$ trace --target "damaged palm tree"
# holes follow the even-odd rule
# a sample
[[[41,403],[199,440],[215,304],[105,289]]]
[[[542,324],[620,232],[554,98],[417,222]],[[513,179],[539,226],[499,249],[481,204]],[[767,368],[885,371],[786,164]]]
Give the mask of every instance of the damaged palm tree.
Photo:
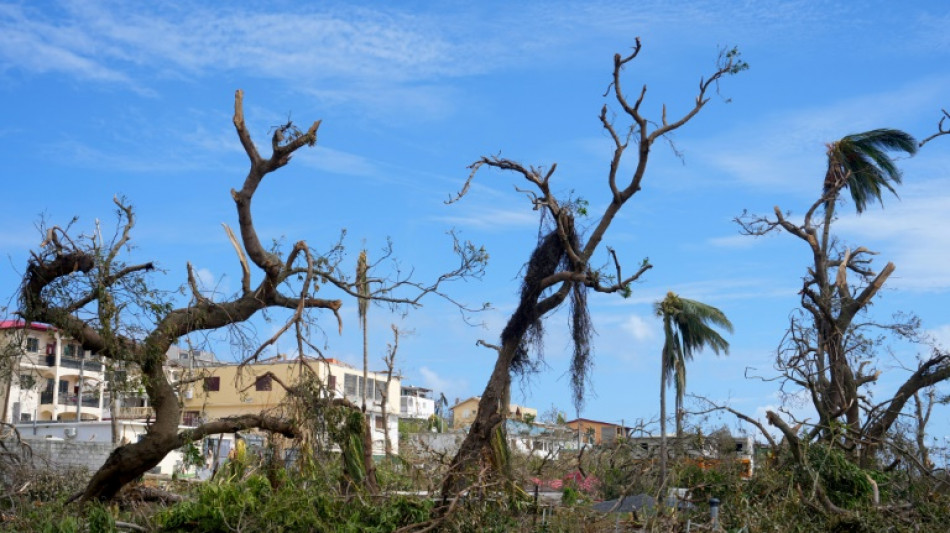
[[[487,469],[506,476],[505,454],[499,452],[499,443],[506,448],[504,421],[508,412],[512,373],[520,375],[537,368],[540,362],[544,317],[571,297],[570,329],[574,348],[570,371],[574,406],[581,410],[592,362],[590,339],[592,328],[587,308],[587,291],[628,295],[634,282],[652,266],[644,259],[633,274],[624,275],[616,252],[607,248],[614,271],[608,272],[591,266],[591,261],[616,215],[629,199],[640,190],[654,142],[690,121],[708,102],[707,92],[725,76],[738,73],[748,67],[735,49],[722,52],[716,69],[709,77],[700,81],[698,94],[691,108],[677,120],[669,121],[664,106],[659,126],[647,119],[640,110],[646,94],[645,85],[632,103],[621,88],[621,74],[624,67],[638,56],[641,46],[639,39],[628,56],[614,55],[611,88],[614,98],[631,122],[624,132],[616,127],[604,105],[599,116],[601,125],[613,141],[614,150],[606,178],[610,198],[585,242],[575,227],[574,213],[585,209],[575,201],[558,199],[551,191],[550,182],[557,164],[545,170],[498,157],[484,157],[471,166],[471,172],[455,202],[466,194],[476,173],[484,166],[513,172],[528,181],[533,190],[524,191],[535,209],[541,211],[543,231],[526,266],[518,305],[502,332],[500,345],[479,342],[495,350],[498,355],[493,371],[479,402],[477,415],[453,462],[443,485],[443,498],[453,497],[470,485],[473,473]],[[622,182],[618,174],[628,146],[636,153],[634,172]]]
[[[112,498],[122,487],[157,465],[170,451],[211,435],[257,429],[296,438],[300,432],[294,421],[261,413],[212,420],[187,431],[178,431],[181,418],[178,384],[170,381],[164,370],[169,347],[194,332],[207,332],[236,325],[267,309],[284,309],[291,316],[279,331],[244,358],[244,363],[255,360],[284,333],[294,327],[301,357],[309,345],[304,331],[318,322],[316,310],[333,312],[342,331],[339,313],[343,300],[316,297],[321,287],[330,287],[347,296],[415,308],[428,293],[448,298],[443,285],[458,279],[481,276],[487,256],[482,248],[453,239],[459,264],[430,283],[422,283],[398,272],[383,278],[366,275],[367,284],[374,288],[368,295],[359,292],[354,281],[341,273],[342,244],[335,245],[329,254],[320,254],[298,240],[286,254],[263,246],[252,219],[251,201],[265,177],[288,164],[296,150],[316,144],[319,120],[303,132],[290,122],[275,129],[270,143],[271,155],[263,158],[245,125],[242,90],[235,94],[233,124],[251,165],[240,189],[231,191],[239,222],[239,236],[224,226],[242,267],[241,285],[236,295],[216,301],[200,290],[191,264],[187,264],[187,286],[192,300],[178,308],[161,292],[151,287],[147,273],[156,269],[153,263],[125,264],[118,258],[128,250],[135,219],[133,209],[125,200],[116,199],[119,227],[111,241],[103,239],[101,231],[76,236],[67,228],[55,226],[45,231],[45,240],[29,260],[19,294],[19,313],[26,321],[48,323],[107,361],[132,366],[139,374],[155,416],[142,440],[116,448],[90,481],[81,498],[86,501]],[[260,282],[252,286],[252,268],[259,270]]]
[[[807,472],[809,458],[800,450],[818,443],[864,468],[877,467],[880,450],[888,445],[888,435],[910,400],[920,391],[950,379],[950,353],[932,346],[931,356],[922,359],[890,396],[884,395],[879,382],[883,371],[878,367],[881,348],[887,334],[914,342],[922,341],[917,317],[897,315],[897,323],[878,323],[870,314],[871,305],[897,267],[889,261],[878,272],[871,263],[874,252],[862,246],[848,247],[838,240],[831,228],[836,219],[835,209],[848,192],[858,214],[875,202],[883,203],[884,191],[895,192],[894,185],[901,183],[901,175],[890,153],[914,155],[919,144],[908,133],[891,129],[879,129],[847,136],[827,146],[828,167],[820,195],[798,223],[776,205],[773,217],[746,215],[738,219],[744,233],[757,236],[780,230],[804,242],[811,260],[800,291],[801,307],[792,314],[789,328],[777,352],[775,365],[785,394],[806,393],[817,413],[817,422],[800,432],[775,412],[766,412],[769,423],[780,430],[791,446],[794,461]],[[816,498],[826,511],[837,514],[843,513],[818,482],[812,482]],[[891,447],[889,453],[902,454],[900,447]]]

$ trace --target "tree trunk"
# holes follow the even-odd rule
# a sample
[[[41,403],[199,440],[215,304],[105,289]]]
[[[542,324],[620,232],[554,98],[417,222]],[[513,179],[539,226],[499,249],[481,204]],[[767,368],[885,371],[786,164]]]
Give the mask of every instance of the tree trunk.
[[[675,399],[675,434],[677,443],[680,441],[683,435],[683,415],[684,413],[682,404],[683,400],[681,395],[678,392]]]
[[[168,453],[181,446],[178,435],[180,408],[172,387],[165,377],[162,365],[164,358],[142,364],[142,371],[145,378],[145,385],[156,415],[155,422],[150,426],[141,440],[115,449],[91,479],[82,496],[82,501],[109,500],[125,485],[141,476],[159,464]],[[156,353],[164,354],[164,349]]]
[[[666,385],[663,374],[661,369],[660,409],[660,487],[661,491],[665,487],[667,472],[667,457],[668,453],[667,448],[666,413]],[[662,501],[662,493],[661,498]]]
[[[511,379],[510,368],[518,346],[518,342],[509,342],[502,346],[493,371],[480,400],[476,417],[452,463],[443,484],[442,493],[444,499],[456,495],[467,488],[471,471],[479,469],[485,462],[489,462],[505,475],[509,474],[506,464],[500,462],[499,458],[491,456],[491,443],[494,432],[500,429],[504,437],[504,424],[509,404]]]
[[[117,445],[121,442],[119,436],[120,430],[118,416],[118,410],[117,392],[113,383],[111,387],[112,388],[109,405],[111,426],[111,439],[113,445]]]

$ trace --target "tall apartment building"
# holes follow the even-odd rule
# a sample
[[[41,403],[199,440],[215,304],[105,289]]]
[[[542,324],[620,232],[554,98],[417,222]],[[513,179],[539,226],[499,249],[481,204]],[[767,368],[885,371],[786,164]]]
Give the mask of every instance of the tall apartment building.
[[[74,340],[63,336],[55,327],[36,323],[28,325],[19,320],[0,321],[0,346],[4,355],[4,374],[0,386],[3,396],[2,416],[4,421],[14,423],[36,421],[91,421],[103,419],[105,380],[105,368],[96,354],[85,351]]]

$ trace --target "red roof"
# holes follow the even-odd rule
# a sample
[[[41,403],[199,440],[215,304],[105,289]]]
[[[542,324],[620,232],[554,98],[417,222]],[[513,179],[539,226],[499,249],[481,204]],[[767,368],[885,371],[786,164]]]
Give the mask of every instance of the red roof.
[[[26,322],[22,320],[4,320],[0,322],[0,330],[15,329],[22,329],[26,327]],[[55,330],[56,328],[47,324],[37,323],[34,322],[29,324],[30,329],[41,331]]]

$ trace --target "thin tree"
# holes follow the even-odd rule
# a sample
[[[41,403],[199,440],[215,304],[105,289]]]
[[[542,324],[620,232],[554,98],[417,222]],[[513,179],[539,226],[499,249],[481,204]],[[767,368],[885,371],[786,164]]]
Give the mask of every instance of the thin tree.
[[[732,332],[732,325],[723,312],[716,308],[694,300],[683,298],[672,292],[668,292],[665,298],[655,304],[656,315],[662,319],[664,335],[661,364],[660,415],[661,437],[660,458],[661,484],[665,483],[667,470],[666,389],[671,384],[675,386],[676,396],[676,437],[678,441],[682,436],[683,399],[686,386],[686,363],[691,360],[696,352],[708,347],[717,355],[721,353],[728,354],[729,344],[714,328],[714,326]]]
[[[363,381],[361,389],[361,410],[364,429],[363,434],[363,453],[365,476],[365,486],[373,493],[378,492],[375,464],[373,457],[373,426],[370,421],[372,416],[367,409],[368,394],[370,381],[368,374],[368,312],[371,292],[368,276],[369,266],[365,249],[360,252],[357,261],[355,279],[356,291],[358,295],[358,315],[362,337],[363,359]],[[373,384],[374,392],[377,384],[374,379]]]
[[[443,497],[447,499],[464,490],[481,467],[508,477],[504,421],[508,412],[512,373],[523,374],[539,367],[543,337],[542,318],[570,299],[570,330],[574,348],[569,371],[575,408],[581,410],[593,360],[590,343],[592,326],[587,308],[587,291],[630,295],[631,285],[652,266],[645,258],[631,274],[624,274],[616,253],[608,248],[612,270],[598,269],[591,264],[595,252],[599,249],[607,230],[623,206],[641,189],[653,143],[692,120],[709,100],[708,91],[715,90],[723,76],[735,74],[747,68],[736,49],[723,51],[712,75],[700,80],[696,99],[683,115],[670,120],[664,105],[660,121],[649,120],[641,110],[648,89],[644,85],[631,100],[622,88],[622,71],[641,51],[639,38],[631,54],[614,56],[612,78],[608,89],[630,123],[618,129],[605,104],[598,115],[601,125],[613,144],[613,152],[605,178],[608,197],[601,215],[592,219],[592,228],[585,241],[575,225],[574,215],[587,213],[587,204],[574,198],[559,198],[551,189],[551,179],[556,169],[556,163],[545,169],[498,157],[483,157],[471,166],[471,173],[454,202],[466,194],[476,173],[485,167],[513,172],[528,183],[530,190],[522,190],[534,209],[542,213],[542,231],[524,270],[519,302],[501,334],[499,345],[478,341],[497,352],[496,363],[480,400],[476,417],[453,461],[443,485]],[[621,163],[628,147],[636,154],[630,177],[620,177]]]

